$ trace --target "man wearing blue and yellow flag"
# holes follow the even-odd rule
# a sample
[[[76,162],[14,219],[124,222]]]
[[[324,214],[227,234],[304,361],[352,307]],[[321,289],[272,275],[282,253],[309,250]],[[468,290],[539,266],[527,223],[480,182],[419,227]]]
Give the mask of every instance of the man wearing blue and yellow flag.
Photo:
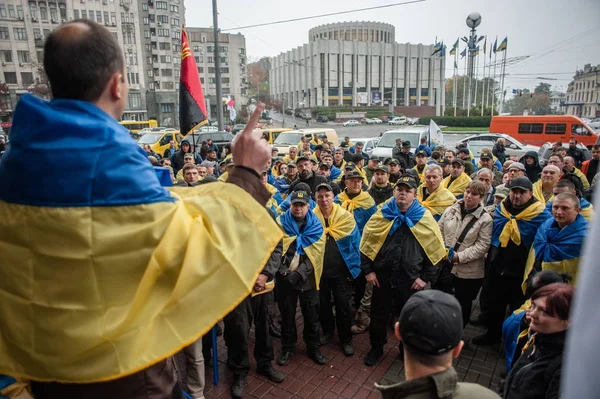
[[[552,202],[552,217],[542,224],[537,232],[525,269],[523,283],[524,293],[527,280],[534,274],[542,270],[552,270],[558,273],[570,276],[572,284],[576,284],[577,273],[584,239],[588,231],[588,223],[581,213],[580,199],[572,193],[565,192],[557,194]]]
[[[575,185],[572,181],[568,180],[559,180],[553,188],[553,198],[555,198],[558,194],[563,193],[570,193],[577,196],[577,193]],[[588,201],[584,197],[579,198],[580,214],[586,219],[588,223],[592,222],[595,215],[594,206]],[[552,207],[553,201],[548,201],[546,204],[546,210],[550,213],[552,213]]]
[[[464,161],[457,158],[452,160],[451,165],[450,175],[443,179],[441,185],[442,187],[447,189],[458,199],[462,199],[466,186],[472,181],[470,177],[465,173]]]
[[[420,203],[429,210],[436,221],[440,219],[445,210],[456,202],[456,199],[452,193],[447,189],[441,186],[441,184],[443,177],[443,169],[438,165],[428,165],[425,170],[424,174],[425,178],[425,184],[418,187],[417,190],[417,198]]]
[[[360,273],[360,241],[361,237],[352,215],[333,202],[334,198],[333,188],[328,184],[322,184],[317,187],[316,197],[318,206],[315,210],[315,214],[325,229],[326,241],[323,269],[320,284],[320,321],[323,331],[322,344],[327,344],[333,335],[336,326],[344,355],[349,356],[353,355],[351,324],[353,313],[351,303],[353,287],[352,282]],[[332,294],[336,311],[334,324],[334,317],[330,303]]]
[[[394,190],[394,197],[373,215],[365,227],[361,242],[361,268],[367,281],[373,285],[373,291],[369,330],[370,334],[371,348],[364,362],[368,366],[374,366],[383,354],[383,347],[386,341],[387,321],[391,310],[396,317],[408,299],[412,294],[425,288],[427,283],[435,279],[437,272],[436,266],[446,255],[446,249],[439,229],[430,212],[416,200],[417,181],[412,177],[404,176],[397,183]]]
[[[522,176],[514,179],[508,184],[509,191],[509,197],[502,201],[495,211],[491,246],[489,254],[482,296],[485,302],[483,307],[487,309],[486,325],[487,329],[486,334],[474,337],[472,341],[475,345],[487,345],[499,342],[501,335],[506,306],[508,305],[511,312],[519,308],[525,300],[521,285],[529,252],[538,229],[551,216],[545,209],[545,203],[533,197],[533,185],[527,177]]]
[[[284,232],[283,245],[283,255],[281,265],[276,277],[276,296],[282,319],[281,328],[281,340],[282,348],[277,360],[278,365],[283,366],[288,365],[295,353],[297,337],[296,320],[296,308],[299,300],[304,321],[303,336],[309,357],[318,364],[326,364],[327,360],[320,350],[319,317],[319,306],[320,302],[318,290],[323,269],[323,261],[326,242],[323,226],[313,211],[309,209],[309,201],[310,195],[304,191],[294,191],[290,196],[291,207],[277,219]]]
[[[226,184],[211,183],[189,188],[175,188],[170,192],[161,186],[147,157],[117,120],[121,118],[129,95],[122,49],[108,29],[88,20],[75,20],[55,29],[47,38],[44,50],[44,65],[54,99],[50,102],[24,94],[14,114],[10,145],[0,164],[0,249],[3,253],[0,286],[0,373],[30,379],[35,398],[184,398],[169,357],[196,340],[251,292],[259,273],[283,235],[264,207],[270,195],[259,180],[259,173],[270,157],[270,147],[250,127],[236,137],[232,151],[236,164]],[[264,106],[259,105],[247,124],[254,127]]]
[[[335,203],[341,205],[342,208],[353,214],[357,224],[359,231],[361,234],[365,225],[371,216],[376,212],[377,208],[374,200],[368,192],[363,190],[363,177],[357,170],[353,170],[345,175],[345,183],[346,187],[343,192],[338,195],[335,199]]]

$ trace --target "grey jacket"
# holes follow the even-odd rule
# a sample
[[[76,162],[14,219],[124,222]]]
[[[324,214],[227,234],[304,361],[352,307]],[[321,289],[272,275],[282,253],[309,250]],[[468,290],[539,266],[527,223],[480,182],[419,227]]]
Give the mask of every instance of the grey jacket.
[[[450,368],[445,371],[419,378],[414,380],[404,381],[393,385],[385,386],[376,385],[384,399],[431,399],[435,398],[442,399],[450,398],[463,399],[499,399],[500,397],[492,391],[478,384],[458,382],[458,377],[454,368]]]

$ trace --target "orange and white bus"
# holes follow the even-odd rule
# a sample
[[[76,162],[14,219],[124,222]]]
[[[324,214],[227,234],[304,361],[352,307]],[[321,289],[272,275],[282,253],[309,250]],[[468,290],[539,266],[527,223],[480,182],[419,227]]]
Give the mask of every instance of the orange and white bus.
[[[598,141],[599,135],[590,128],[581,120],[577,117],[568,115],[548,115],[544,116],[493,116],[490,127],[490,133],[504,133],[524,143],[533,145],[540,146],[547,142],[555,142],[560,141],[567,144],[571,138],[575,138],[581,143],[590,148]]]

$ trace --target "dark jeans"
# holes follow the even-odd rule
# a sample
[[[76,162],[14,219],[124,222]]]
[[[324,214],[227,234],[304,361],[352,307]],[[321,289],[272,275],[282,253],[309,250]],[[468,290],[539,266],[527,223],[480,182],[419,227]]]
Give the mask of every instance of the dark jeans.
[[[476,298],[479,291],[483,283],[484,278],[474,279],[465,279],[454,276],[454,290],[455,296],[461,306],[463,321],[463,329],[468,324],[472,310],[472,303]]]
[[[374,286],[372,299],[369,330],[370,334],[371,348],[382,349],[386,342],[387,328],[387,323],[390,312],[392,312],[392,318],[396,320],[405,304],[412,294],[417,293],[411,287],[414,281],[405,276],[405,278],[398,279],[394,279],[394,288],[392,288],[391,281],[391,276],[389,272],[382,272],[375,272],[380,286]]]
[[[518,308],[524,303],[525,299],[521,286],[523,279],[516,277],[510,277],[494,273],[494,274],[488,277],[484,280],[484,291],[486,291],[487,315],[486,325],[487,329],[486,336],[491,340],[499,340],[502,332],[502,324],[505,318],[506,312],[506,306],[508,305],[511,313]]]
[[[257,369],[268,367],[274,358],[272,340],[268,332],[269,324],[268,308],[273,299],[273,293],[271,292],[253,297],[249,296],[243,301],[230,313],[224,317],[224,338],[227,346],[228,358],[227,364],[236,374],[244,376],[248,374],[250,367],[248,349],[249,339],[251,327],[254,322],[255,329],[255,338],[254,355],[257,365]]]
[[[353,289],[352,282],[350,277],[340,276],[333,278],[321,278],[319,295],[320,297],[320,311],[319,318],[324,334],[333,334],[336,324],[337,326],[339,339],[342,344],[349,344],[352,340],[351,328],[353,313],[351,302],[352,291]],[[330,301],[332,293],[336,310],[335,321]]]
[[[309,353],[313,353],[320,348],[319,320],[319,306],[320,302],[318,290],[313,289],[302,291],[298,291],[284,281],[278,282],[280,288],[276,291],[278,296],[277,300],[282,319],[281,330],[281,335],[282,351],[287,352],[295,352],[297,340],[296,315],[297,304],[299,299],[302,314],[304,321],[303,334],[303,338]]]
[[[366,278],[362,272],[353,280],[354,292],[354,296],[352,304],[355,309],[359,309],[362,300],[365,292],[366,282]]]

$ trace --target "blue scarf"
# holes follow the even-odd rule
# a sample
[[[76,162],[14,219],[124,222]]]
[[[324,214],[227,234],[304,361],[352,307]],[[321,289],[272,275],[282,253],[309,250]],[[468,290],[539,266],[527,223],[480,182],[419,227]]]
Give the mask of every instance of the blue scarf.
[[[580,213],[572,224],[560,229],[554,218],[551,218],[541,225],[535,237],[533,245],[535,252],[536,259],[545,262],[556,262],[565,260],[578,258],[581,256],[582,244],[587,233],[588,227],[588,223]]]
[[[280,222],[284,230],[284,233],[291,237],[296,237],[295,243],[296,245],[296,253],[300,255],[305,255],[305,249],[317,242],[324,233],[324,229],[322,224],[312,211],[307,212],[306,216],[306,220],[302,230],[303,231],[299,231],[298,226],[290,210],[288,210],[280,216]]]
[[[410,228],[414,227],[421,219],[425,212],[426,208],[424,207],[415,199],[407,211],[403,215],[397,205],[396,201],[392,200],[387,202],[382,208],[382,216],[391,221],[393,221],[393,224],[388,235],[393,235],[395,231],[403,225],[401,224],[405,224]]]
[[[337,167],[332,165],[330,169],[330,177],[329,177],[331,181],[335,181],[342,173],[342,171],[338,168]]]

